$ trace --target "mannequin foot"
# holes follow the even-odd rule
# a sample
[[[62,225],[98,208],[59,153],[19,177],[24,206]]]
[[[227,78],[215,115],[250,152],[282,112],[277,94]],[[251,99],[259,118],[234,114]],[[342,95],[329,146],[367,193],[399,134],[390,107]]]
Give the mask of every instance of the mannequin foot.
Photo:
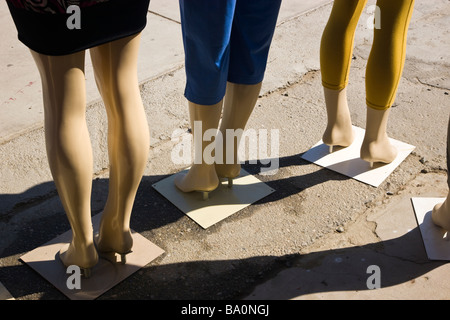
[[[381,110],[375,109],[367,106],[366,121],[366,127],[364,139],[361,146],[360,155],[361,159],[369,162],[372,168],[374,163],[379,162],[387,164],[395,160],[398,153],[397,149],[391,145],[390,141],[387,134],[387,124],[391,108]]]
[[[354,140],[354,132],[350,121],[348,124],[343,126],[336,124],[328,124],[328,125],[323,135],[322,140],[326,145],[330,146],[330,154],[333,150],[333,146],[337,146],[346,147],[350,146]]]
[[[219,184],[219,179],[213,165],[202,165],[194,164],[189,171],[185,174],[178,174],[175,178],[174,182],[177,188],[186,193],[195,191],[202,192],[205,200],[207,199],[209,193],[217,188]]]
[[[121,257],[121,263],[124,264],[126,263],[126,255],[132,252],[133,240],[130,229],[126,228],[119,224],[116,219],[109,219],[113,221],[107,221],[107,215],[104,219],[103,217],[100,226],[99,233],[95,235],[94,240],[97,247],[99,253],[102,257],[107,259],[113,262],[116,262],[115,253],[119,254]]]
[[[433,209],[432,214],[432,219],[433,223],[449,232],[450,230],[450,202],[449,204],[450,191],[449,194],[444,202],[436,205]]]
[[[116,253],[120,255],[120,263],[125,265],[126,261],[126,255],[130,253],[133,246],[133,239],[131,236],[131,232],[123,232],[122,237],[114,236],[111,238],[98,235],[95,240],[99,253],[101,257],[113,262],[117,262]]]
[[[239,176],[240,174],[241,169],[241,165],[239,164],[215,164],[215,169],[217,174],[219,178],[224,178],[228,179],[228,187],[232,187],[233,183],[233,179]]]
[[[380,162],[386,164],[390,163],[396,159],[398,152],[396,148],[392,146],[386,134],[383,138],[374,141],[370,141],[366,137],[363,141],[360,152],[360,158],[370,163],[372,168],[374,163]]]
[[[98,256],[97,252],[93,243],[86,246],[84,245],[75,245],[73,241],[73,242],[62,247],[59,253],[59,256],[64,266],[67,267],[71,265],[76,265],[82,269],[85,278],[89,278],[91,273],[91,269],[97,264],[98,260]]]

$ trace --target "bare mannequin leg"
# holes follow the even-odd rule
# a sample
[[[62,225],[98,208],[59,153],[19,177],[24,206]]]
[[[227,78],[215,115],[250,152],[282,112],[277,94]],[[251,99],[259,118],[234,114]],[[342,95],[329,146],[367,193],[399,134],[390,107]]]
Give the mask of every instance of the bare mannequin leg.
[[[438,204],[433,208],[432,215],[432,220],[434,223],[447,231],[450,231],[450,190],[449,192],[446,199],[443,203]]]
[[[432,219],[435,224],[439,226],[448,231],[450,231],[450,191],[449,191],[445,200],[444,203],[436,205],[433,209],[432,214]],[[447,169],[450,170],[450,120],[448,125],[447,142]],[[450,187],[450,172],[447,178],[449,189]]]
[[[322,139],[323,142],[331,147],[330,150],[334,146],[339,146],[346,147],[352,144],[354,137],[350,113],[347,101],[347,89],[345,88],[341,90],[332,90],[324,87],[324,94],[327,112],[327,126]]]
[[[384,110],[378,110],[368,107],[367,112],[366,127],[365,136],[361,147],[360,154],[360,158],[371,163],[371,164],[375,162],[390,163],[396,158],[398,152],[390,143],[387,133],[387,125],[390,109]]]
[[[45,117],[45,134],[47,154],[50,168],[61,200],[71,226],[73,237],[67,251],[61,253],[61,259],[65,266],[76,265],[85,269],[93,267],[99,260],[93,242],[93,234],[90,205],[93,171],[92,151],[85,117],[86,105],[85,97],[84,52],[63,56],[47,56],[31,51],[41,76]]]
[[[210,129],[217,129],[219,124],[220,117],[222,109],[223,101],[216,104],[204,106],[189,102],[189,109],[191,126],[194,137],[195,158],[196,160],[187,174],[178,174],[175,179],[175,184],[181,191],[186,192],[198,191],[207,192],[211,191],[217,188],[219,181],[218,177],[215,171],[214,163],[206,163],[203,154],[206,147],[212,142],[208,141],[204,141],[203,137],[205,132]],[[202,123],[202,132],[195,132],[194,128],[196,120]],[[196,135],[201,135],[201,151],[198,147],[198,143],[195,138]]]
[[[238,161],[238,150],[239,146],[236,141],[227,141],[227,129],[237,130],[239,129],[244,130],[250,116],[258,99],[262,83],[251,85],[237,84],[228,82],[224,102],[223,118],[220,127],[220,131],[222,135],[224,144],[224,148],[222,164],[216,164],[215,168],[218,176],[231,179],[236,177],[240,174],[241,166]],[[231,164],[226,162],[226,155],[232,153],[234,158]]]
[[[133,244],[130,229],[130,219],[135,196],[148,160],[149,144],[149,133],[147,120],[140,94],[137,75],[137,61],[140,42],[140,35],[134,35],[91,49],[91,56],[95,73],[96,82],[105,104],[108,118],[108,149],[110,164],[109,191],[107,201],[102,216],[97,245],[100,252],[114,252],[122,254],[122,262],[124,262],[124,255],[130,252]]]

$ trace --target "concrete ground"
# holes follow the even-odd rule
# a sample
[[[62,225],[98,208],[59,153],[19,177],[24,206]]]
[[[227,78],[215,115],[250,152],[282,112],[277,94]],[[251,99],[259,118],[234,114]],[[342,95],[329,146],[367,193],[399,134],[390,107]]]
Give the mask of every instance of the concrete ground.
[[[276,129],[280,131],[279,170],[275,175],[259,175],[261,164],[247,164],[243,167],[277,191],[205,231],[154,190],[152,184],[190,165],[176,165],[171,160],[171,153],[178,140],[172,137],[177,128],[188,135],[189,124],[186,101],[183,96],[185,79],[178,1],[151,0],[147,29],[143,32],[139,74],[142,95],[149,120],[151,139],[148,165],[137,195],[131,223],[133,229],[165,250],[164,254],[103,295],[99,299],[209,299],[213,300],[362,299],[368,300],[450,299],[449,266],[446,261],[430,261],[427,257],[411,203],[411,197],[445,197],[448,191],[445,153],[450,91],[450,2],[445,0],[417,0],[409,32],[406,64],[396,100],[390,116],[388,129],[390,137],[417,146],[414,151],[377,189],[302,160],[300,156],[320,140],[326,124],[326,115],[320,79],[319,48],[321,35],[331,10],[332,1],[287,0],[283,3],[261,94],[248,125],[250,129]],[[41,91],[39,76],[28,51],[17,39],[13,23],[4,2],[0,6],[0,23],[2,27],[0,94],[0,283],[0,299],[35,300],[67,299],[57,289],[19,260],[20,256],[68,230],[69,226],[52,181],[45,153]],[[95,169],[92,202],[93,214],[101,212],[107,196],[108,166],[106,150],[106,116],[93,81],[91,66],[87,58],[86,72],[89,106],[87,112],[94,153]],[[371,47],[372,31],[366,26],[371,14],[364,12],[357,31],[348,92],[353,124],[365,128],[365,98],[364,87],[365,67]],[[379,266],[382,287],[373,291],[367,288],[368,266]]]

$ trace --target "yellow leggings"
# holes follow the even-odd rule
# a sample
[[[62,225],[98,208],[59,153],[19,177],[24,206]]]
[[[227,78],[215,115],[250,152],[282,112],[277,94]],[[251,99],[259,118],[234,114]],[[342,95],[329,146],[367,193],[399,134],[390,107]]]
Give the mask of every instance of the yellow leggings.
[[[391,107],[394,102],[403,69],[405,58],[407,32],[414,6],[414,0],[378,0],[377,5],[379,9],[381,21],[380,28],[375,28],[372,49],[368,60],[366,72],[366,100],[369,107],[380,110],[385,110]],[[322,83],[324,87],[333,90],[342,90],[347,86],[352,56],[355,32],[360,17],[368,0],[335,0],[330,17],[323,34],[321,43],[320,56]]]

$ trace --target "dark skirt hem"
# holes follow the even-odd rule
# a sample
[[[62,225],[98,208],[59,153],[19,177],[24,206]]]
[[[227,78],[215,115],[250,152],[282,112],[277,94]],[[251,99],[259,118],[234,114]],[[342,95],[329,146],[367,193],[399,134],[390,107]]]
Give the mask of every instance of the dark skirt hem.
[[[67,21],[72,14],[47,14],[37,13],[22,9],[19,9],[8,3],[9,8],[18,32],[18,39],[26,46],[30,49],[42,54],[55,56],[71,54],[129,36],[139,33],[145,28],[147,21],[147,16],[149,0],[111,0],[111,1],[85,8],[81,8],[80,17],[80,29],[69,29],[67,26]]]

